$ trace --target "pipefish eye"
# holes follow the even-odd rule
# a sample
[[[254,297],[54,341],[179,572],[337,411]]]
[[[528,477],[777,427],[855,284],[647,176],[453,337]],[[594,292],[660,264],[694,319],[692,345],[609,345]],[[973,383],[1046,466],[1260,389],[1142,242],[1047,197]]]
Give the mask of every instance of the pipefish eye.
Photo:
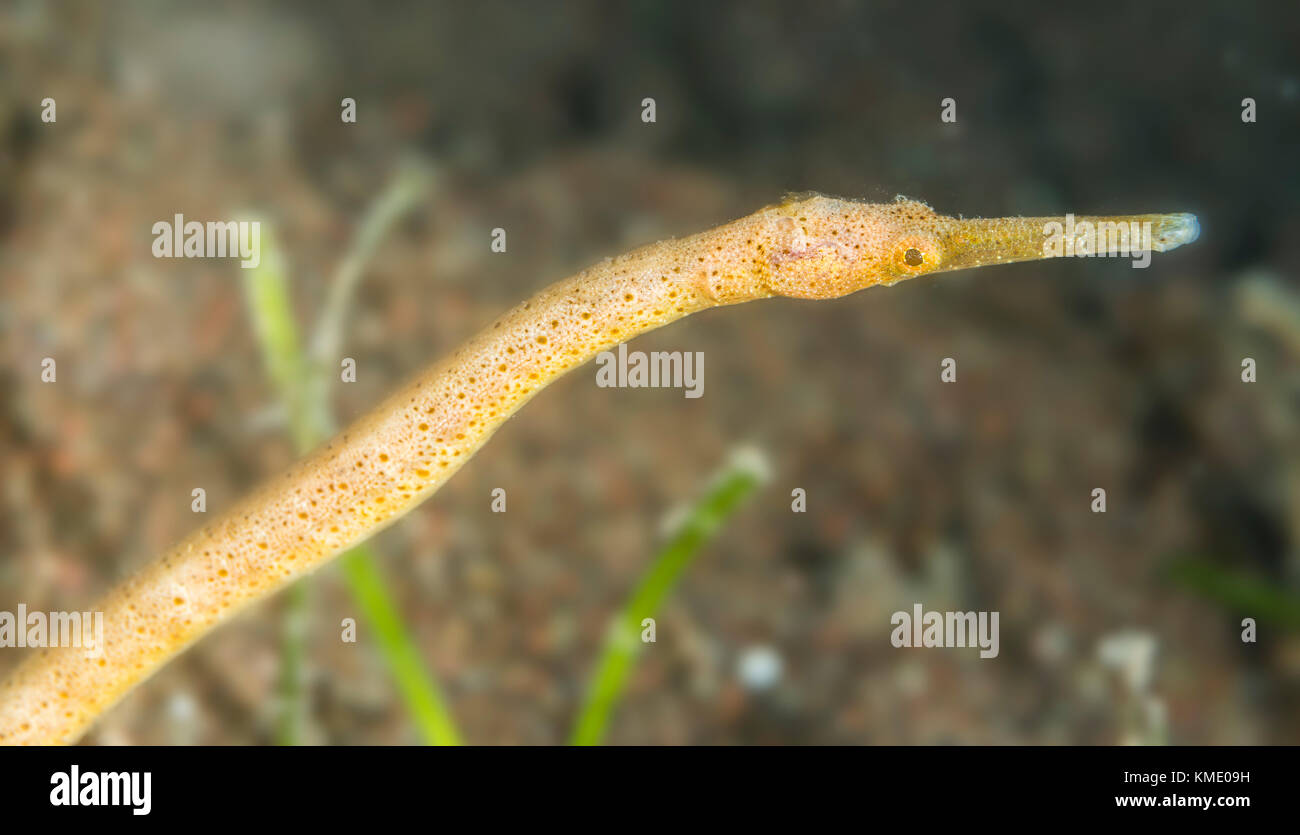
[[[927,236],[920,234],[908,234],[897,240],[894,245],[891,266],[893,271],[899,274],[908,276],[930,271],[936,268],[940,259],[937,244]]]

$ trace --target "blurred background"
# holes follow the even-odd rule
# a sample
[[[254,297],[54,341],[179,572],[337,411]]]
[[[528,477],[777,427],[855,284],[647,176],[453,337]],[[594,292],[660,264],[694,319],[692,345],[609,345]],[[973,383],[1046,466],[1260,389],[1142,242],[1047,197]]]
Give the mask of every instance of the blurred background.
[[[1202,239],[1134,271],[1124,259],[1073,259],[934,277],[827,303],[775,300],[703,313],[635,341],[635,349],[705,352],[705,396],[687,400],[678,389],[599,389],[588,365],[542,392],[438,495],[372,542],[398,611],[466,742],[556,744],[567,741],[609,624],[664,545],[664,522],[699,497],[738,444],[758,449],[772,473],[702,547],[658,612],[657,639],[638,658],[605,740],[626,744],[1300,743],[1300,286],[1300,185],[1294,148],[1300,133],[1300,10],[1294,5],[1152,3],[1110,9],[1031,3],[824,2],[359,4],[342,2],[18,3],[0,9],[0,609],[79,609],[197,525],[190,491],[205,487],[210,515],[296,457],[252,324],[237,261],[153,259],[151,226],[158,220],[264,218],[305,340],[374,203],[419,159],[429,182],[368,256],[341,334],[341,353],[357,359],[357,383],[329,386],[332,414],[346,422],[527,295],[608,255],[724,223],[799,190],[887,201],[900,192],[965,216],[1191,211],[1200,215]],[[207,637],[108,713],[86,743],[273,743],[290,602],[281,594]],[[300,742],[388,744],[421,740],[335,564],[305,581]],[[894,649],[889,616],[918,602],[928,610],[1000,611],[1000,656],[982,661],[974,649]],[[939,383],[942,358],[958,360],[958,384]],[[360,618],[357,644],[338,640],[345,617]],[[40,382],[41,358],[57,358],[58,383]],[[341,98],[357,100],[357,123],[340,123]],[[1258,642],[1243,644],[1241,618],[1258,619]],[[495,227],[509,231],[506,254],[488,248]],[[56,98],[57,123],[41,122],[42,98]],[[508,513],[490,511],[495,487],[508,491]],[[956,99],[956,124],[940,122],[942,99]],[[1107,513],[1090,512],[1095,487],[1107,490]],[[1258,383],[1241,381],[1244,357],[1257,361]],[[793,489],[807,491],[807,512],[790,512]],[[1244,97],[1256,100],[1257,122],[1242,123]],[[641,121],[643,98],[655,98],[656,122]],[[25,651],[3,649],[0,674]]]

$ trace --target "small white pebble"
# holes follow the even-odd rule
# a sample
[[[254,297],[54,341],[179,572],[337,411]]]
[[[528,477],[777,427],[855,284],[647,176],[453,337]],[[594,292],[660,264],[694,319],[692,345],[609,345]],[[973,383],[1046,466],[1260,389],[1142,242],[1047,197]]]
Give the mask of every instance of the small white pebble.
[[[743,686],[752,691],[761,691],[769,689],[780,680],[783,670],[783,662],[779,654],[772,648],[764,645],[748,647],[740,654],[737,664],[737,675]]]
[[[1145,693],[1151,681],[1159,642],[1153,634],[1137,630],[1116,631],[1103,637],[1098,646],[1098,657],[1102,664],[1118,671],[1122,678],[1133,693]]]

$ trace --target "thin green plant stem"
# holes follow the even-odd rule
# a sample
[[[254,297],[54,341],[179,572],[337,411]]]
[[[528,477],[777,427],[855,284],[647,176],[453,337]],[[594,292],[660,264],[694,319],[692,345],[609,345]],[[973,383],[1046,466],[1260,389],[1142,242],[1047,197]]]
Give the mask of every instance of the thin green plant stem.
[[[576,745],[599,745],[604,738],[615,708],[624,690],[635,660],[643,645],[641,634],[648,625],[645,620],[653,617],[678,580],[706,542],[714,536],[728,516],[765,480],[766,467],[759,453],[744,449],[734,454],[702,498],[689,511],[674,533],[653,560],[627,603],[612,621],[595,672],[590,681],[582,708],[575,723],[570,743]]]
[[[300,455],[314,444],[316,435],[307,406],[304,382],[307,370],[302,354],[282,256],[269,223],[259,220],[262,236],[261,258],[257,267],[243,272],[245,297],[266,369],[287,418],[295,450]],[[278,745],[301,745],[307,733],[308,717],[305,693],[305,645],[310,603],[306,585],[298,582],[287,591],[283,603],[279,688],[274,736]]]
[[[434,745],[460,745],[461,739],[435,679],[422,662],[415,644],[400,618],[372,553],[365,544],[345,552],[342,558],[343,571],[354,599],[359,605],[407,709],[425,741]]]
[[[308,419],[305,379],[309,370],[300,347],[300,340],[291,302],[283,257],[270,224],[259,220],[261,227],[261,257],[257,267],[242,271],[244,292],[249,312],[260,347],[264,365],[288,421],[295,450],[300,454],[318,442],[319,431]]]
[[[295,583],[286,590],[282,622],[279,710],[276,720],[275,740],[278,745],[291,746],[302,744],[307,735],[308,712],[306,702],[306,678],[305,647],[310,604],[306,583]]]
[[[353,296],[367,265],[393,225],[424,198],[435,180],[434,170],[426,163],[412,159],[403,162],[392,182],[366,212],[349,250],[334,273],[325,305],[314,331],[311,352],[314,362],[320,366],[335,361],[342,341],[344,324]]]

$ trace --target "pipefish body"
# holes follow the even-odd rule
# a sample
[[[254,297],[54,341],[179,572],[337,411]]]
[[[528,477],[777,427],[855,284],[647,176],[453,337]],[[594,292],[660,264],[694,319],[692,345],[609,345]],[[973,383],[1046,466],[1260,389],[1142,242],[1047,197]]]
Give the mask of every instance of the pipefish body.
[[[266,597],[400,518],[444,484],[516,410],[552,381],[606,349],[703,309],[778,296],[825,300],[927,274],[1061,255],[1050,239],[1067,218],[962,219],[938,215],[924,203],[902,198],[881,205],[805,194],[693,237],[656,243],[604,261],[543,290],[497,319],[452,355],[431,366],[329,442],[195,532],[115,588],[94,609],[104,613],[103,653],[97,659],[74,647],[45,648],[23,662],[0,687],[0,743],[74,743],[101,714],[187,646],[252,603]],[[1072,217],[1073,224],[1145,224],[1150,236],[1132,243],[1135,252],[1164,251],[1195,240],[1200,231],[1193,214]]]

